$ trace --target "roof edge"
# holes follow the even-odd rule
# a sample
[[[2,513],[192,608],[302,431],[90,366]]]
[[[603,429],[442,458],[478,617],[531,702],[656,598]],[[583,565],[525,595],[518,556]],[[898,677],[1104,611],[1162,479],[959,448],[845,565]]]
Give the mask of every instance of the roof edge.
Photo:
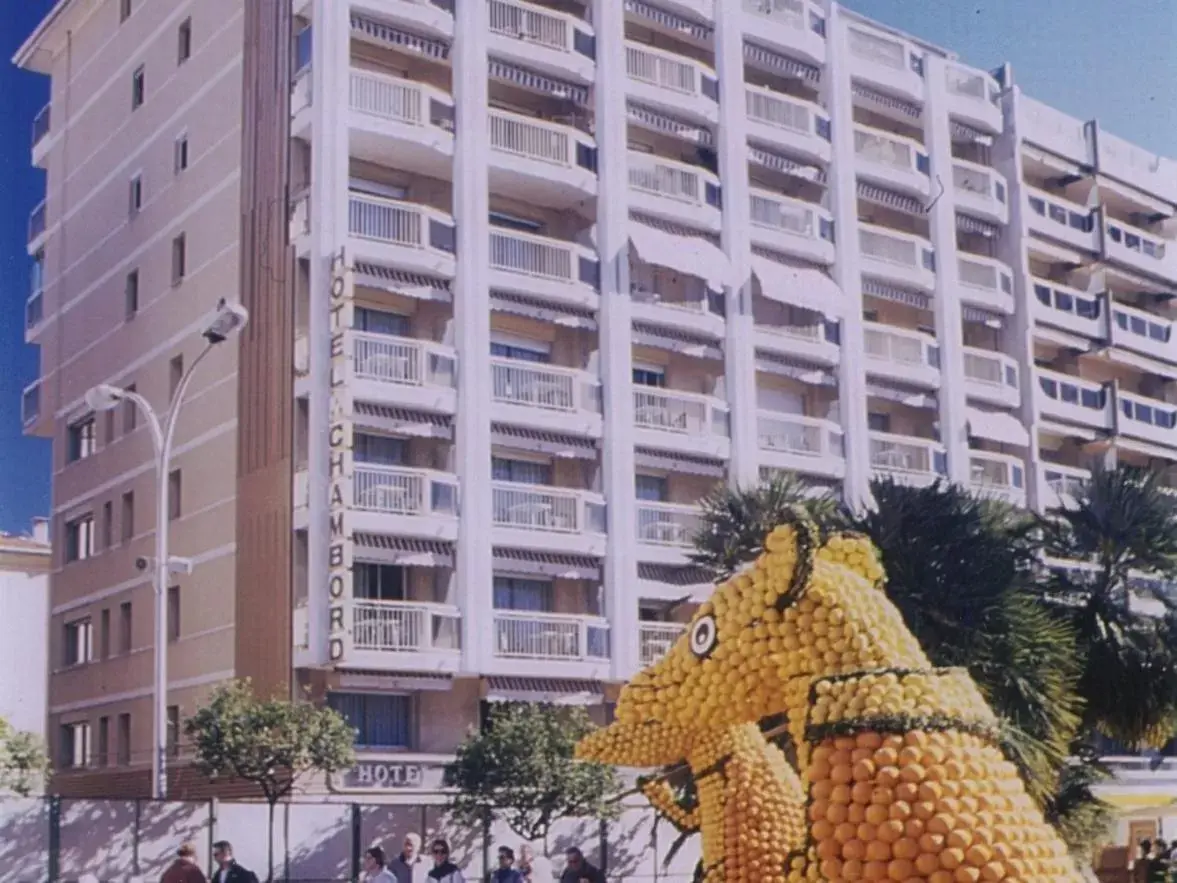
[[[42,41],[64,15],[69,7],[79,0],[57,0],[54,6],[17,50],[12,59],[12,63],[23,69],[36,70],[33,66],[33,60],[40,49]]]

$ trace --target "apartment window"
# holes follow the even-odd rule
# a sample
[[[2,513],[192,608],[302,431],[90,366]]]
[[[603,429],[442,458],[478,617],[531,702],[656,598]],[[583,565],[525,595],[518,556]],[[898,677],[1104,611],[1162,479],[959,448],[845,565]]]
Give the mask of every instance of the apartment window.
[[[168,477],[168,491],[169,495],[168,508],[168,516],[170,520],[174,520],[180,517],[182,509],[182,476],[180,470],[173,470]]]
[[[354,568],[354,591],[355,597],[368,600],[397,601],[406,600],[406,574],[404,568],[396,565],[369,563],[355,563]]]
[[[492,341],[490,345],[490,355],[495,358],[501,358],[545,364],[551,361],[550,350],[541,342],[533,342],[520,338],[508,340],[504,339]]]
[[[353,441],[353,454],[355,462],[395,466],[407,463],[407,440],[390,437],[370,435],[357,433]]]
[[[136,174],[129,180],[129,212],[131,216],[135,215],[141,210],[143,201],[143,186],[141,174]]]
[[[166,740],[166,751],[169,756],[174,757],[178,755],[180,728],[180,711],[179,706],[173,705],[167,707],[166,712],[167,721]]]
[[[133,624],[132,605],[130,601],[120,604],[119,613],[120,624],[119,643],[119,652],[125,654],[130,652],[132,648],[132,632]]]
[[[91,415],[70,425],[68,429],[68,462],[73,462],[84,459],[94,454],[97,449],[95,416]]]
[[[500,457],[492,457],[492,480],[497,481],[512,482],[535,485],[552,485],[552,471],[551,464],[537,461],[507,459]]]
[[[137,314],[139,307],[139,273],[137,268],[126,275],[124,289],[125,311],[125,316],[128,320],[132,318]]]
[[[356,330],[364,331],[373,333],[406,337],[411,336],[411,330],[410,317],[383,310],[360,307],[356,307],[354,312],[353,325]]]
[[[63,768],[83,768],[89,765],[91,761],[91,730],[88,722],[79,722],[62,725],[60,729],[60,763]]]
[[[121,522],[120,541],[124,543],[129,541],[134,537],[135,531],[135,504],[133,492],[126,492],[122,495],[121,508]]]
[[[132,80],[132,110],[138,109],[145,102],[145,68],[141,65],[133,71]]]
[[[192,33],[192,23],[190,17],[179,25],[178,32],[178,64],[182,64],[189,59],[191,55]]]
[[[116,423],[115,410],[106,412],[104,423],[104,443],[108,445],[112,443],[116,436]]]
[[[96,762],[98,766],[103,767],[107,765],[109,753],[109,717],[105,716],[99,718],[98,724]]]
[[[412,710],[410,697],[406,695],[391,694],[329,693],[328,705],[341,714],[356,731],[356,748],[411,748],[411,738]]]
[[[117,764],[125,766],[130,764],[131,760],[131,714],[122,712],[118,717],[116,742]]]
[[[184,373],[184,360],[182,355],[177,355],[170,360],[169,365],[169,401],[173,400]]]
[[[104,659],[109,658],[111,651],[111,622],[110,609],[106,608],[101,611],[100,619],[99,640],[99,648],[100,658]]]
[[[114,526],[113,505],[112,501],[107,500],[103,505],[102,528],[102,549],[109,549],[113,547]]]
[[[172,239],[172,284],[177,285],[182,282],[186,274],[187,263],[186,244],[186,234],[181,234]]]
[[[93,629],[91,619],[88,617],[66,623],[64,627],[63,662],[64,666],[73,666],[86,664],[93,660]]]
[[[665,371],[661,368],[653,366],[634,366],[632,370],[632,381],[634,385],[640,386],[660,388],[665,388],[666,384],[666,380]]]
[[[890,427],[891,423],[889,414],[873,412],[868,414],[868,431],[887,433],[890,432]]]
[[[123,421],[123,433],[128,434],[132,432],[136,429],[138,416],[137,407],[134,402],[129,399],[125,399],[122,403],[121,408]],[[132,384],[124,388],[126,393],[133,393],[136,391],[136,386]]]
[[[67,563],[89,559],[94,553],[95,528],[93,514],[87,514],[66,522],[65,529],[66,548],[65,553]]]
[[[668,498],[668,482],[665,476],[645,474],[638,474],[635,478],[636,498],[641,501],[654,502],[666,502]]]
[[[521,578],[495,576],[493,586],[494,592],[493,599],[494,609],[542,612],[550,612],[552,608],[552,585],[549,581]]]
[[[187,134],[183,134],[176,139],[174,147],[174,170],[177,174],[187,169],[189,164],[189,143]]]
[[[181,619],[181,612],[180,589],[178,585],[168,586],[167,595],[167,635],[169,641],[177,641],[180,635]]]
[[[132,0],[120,0],[120,23],[125,21],[130,17],[132,10]]]

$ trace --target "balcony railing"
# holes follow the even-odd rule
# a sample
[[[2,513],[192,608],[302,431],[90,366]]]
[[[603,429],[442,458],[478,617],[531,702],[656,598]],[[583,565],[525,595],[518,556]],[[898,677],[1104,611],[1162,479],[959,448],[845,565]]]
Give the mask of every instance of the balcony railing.
[[[967,196],[973,204],[983,204],[990,201],[1005,206],[1007,198],[1007,188],[1003,177],[994,170],[985,166],[956,159],[953,164],[953,174],[954,184],[960,195]]]
[[[1090,471],[1082,468],[1044,462],[1041,467],[1041,477],[1046,506],[1059,507],[1064,501],[1073,500],[1080,496],[1092,477]]]
[[[1062,286],[1050,281],[1034,278],[1032,282],[1036,301],[1040,306],[1040,317],[1067,330],[1089,337],[1101,337],[1103,333],[1101,318],[1103,304],[1099,297]]]
[[[697,207],[710,206],[718,209],[720,203],[719,181],[716,176],[701,167],[632,150],[629,155],[629,185],[631,189]]]
[[[728,437],[728,410],[719,400],[705,395],[651,388],[634,390],[634,421],[638,428],[655,430],[695,437]]]
[[[33,121],[31,146],[34,148],[45,138],[49,135],[51,128],[51,105],[47,104],[36,116]]]
[[[25,328],[29,331],[40,325],[44,317],[44,308],[42,291],[38,289],[31,294],[26,303]]]
[[[495,632],[494,652],[496,657],[576,662],[609,660],[609,623],[602,617],[533,612],[496,610],[493,615]]]
[[[353,372],[359,378],[412,386],[430,386],[454,388],[456,376],[456,355],[453,350],[432,342],[366,332],[353,332]]]
[[[921,237],[877,226],[860,224],[859,238],[861,251],[863,256],[910,269],[934,271],[935,267],[934,253],[929,242]]]
[[[1044,220],[1043,229],[1052,235],[1081,247],[1094,249],[1096,245],[1094,233],[1094,217],[1090,210],[1061,198],[1033,188],[1026,188],[1031,224],[1035,223],[1035,214]]]
[[[1111,305],[1113,323],[1112,330],[1112,339],[1115,344],[1170,360],[1177,360],[1177,348],[1172,347],[1173,329],[1173,322],[1166,318],[1132,307],[1117,303]]]
[[[844,455],[843,433],[841,427],[831,421],[812,417],[762,410],[757,414],[757,430],[760,449],[805,457],[822,458],[830,457],[841,459]]]
[[[45,201],[41,201],[30,213],[28,225],[28,242],[31,243],[45,233],[47,225],[47,211]]]
[[[749,85],[746,89],[746,114],[750,120],[803,135],[815,135],[828,140],[830,132],[828,118],[821,113],[817,105],[761,86]]]
[[[958,258],[958,269],[960,281],[964,285],[993,294],[1012,297],[1012,274],[1006,265],[994,259],[977,255],[962,254]]]
[[[488,113],[490,148],[496,152],[531,160],[560,168],[571,169],[581,168],[594,171],[596,166],[595,147],[591,137],[567,126],[492,108]]]
[[[890,38],[880,34],[851,27],[848,31],[848,41],[851,54],[859,58],[891,68],[897,71],[906,71],[910,68],[915,69],[918,58],[910,57],[906,44],[900,40]],[[922,73],[922,63],[920,69]]]
[[[519,40],[551,50],[571,54],[577,51],[577,25],[587,34],[588,25],[569,15],[539,6],[512,0],[489,0],[488,8],[489,30],[493,33]]]
[[[753,189],[750,194],[751,223],[755,226],[808,239],[822,238],[833,242],[833,222],[824,209],[804,201],[791,199],[769,191]]]
[[[996,85],[988,75],[979,71],[972,70],[959,65],[950,64],[945,67],[945,78],[947,90],[952,94],[990,103],[996,103],[999,97],[999,92]]]
[[[931,478],[947,475],[946,452],[942,445],[932,440],[880,432],[870,432],[869,451],[871,467],[876,470],[901,476],[911,476]]]
[[[921,145],[912,139],[873,128],[859,126],[855,127],[855,152],[857,157],[866,162],[900,172],[909,172],[927,176],[929,169],[929,160]]]
[[[1024,502],[1025,486],[1025,468],[1022,460],[1006,455],[986,452],[972,451],[970,455],[970,482],[973,488],[983,493],[996,493],[1011,502]]]
[[[365,194],[351,193],[349,197],[349,233],[356,237],[402,247],[454,254],[454,225],[448,215],[427,206]]]
[[[356,509],[394,515],[417,516],[435,515],[455,517],[458,513],[458,484],[455,476],[445,473],[365,462],[356,462],[353,467],[353,504]]]
[[[1105,223],[1109,243],[1108,250],[1112,256],[1126,258],[1148,271],[1160,272],[1167,276],[1177,274],[1177,266],[1172,260],[1166,261],[1168,243],[1159,236],[1119,220],[1108,218]],[[1170,272],[1164,273],[1167,268]]]
[[[963,353],[964,373],[968,380],[997,388],[1018,388],[1018,370],[1017,363],[1006,355],[966,346]]]
[[[351,70],[350,75],[349,107],[354,111],[389,121],[422,128],[433,126],[451,130],[454,115],[452,97],[429,85],[367,71]]]
[[[702,64],[680,55],[652,47],[626,43],[626,69],[628,77],[632,80],[680,95],[717,100],[718,87],[714,72]]]
[[[656,662],[668,653],[685,630],[685,625],[678,623],[667,623],[641,622],[639,626],[639,663],[644,667]]]
[[[865,353],[869,358],[899,366],[924,366],[939,369],[939,348],[932,337],[923,333],[884,325],[877,323],[866,323],[864,330]]]
[[[701,513],[697,506],[682,505],[660,502],[638,500],[636,506],[638,541],[653,545],[687,548],[691,547],[695,536],[699,532],[701,525]]]
[[[599,381],[585,371],[503,358],[491,358],[492,398],[498,402],[560,412],[599,412]]]
[[[22,424],[26,429],[39,419],[41,411],[41,403],[40,384],[39,379],[23,389],[21,402]]]
[[[1143,438],[1150,441],[1171,445],[1177,444],[1177,433],[1172,432],[1177,426],[1177,404],[1167,402],[1120,390],[1117,395],[1119,410],[1118,418],[1121,432]]]
[[[492,485],[493,524],[500,526],[542,532],[570,534],[588,533],[601,534],[605,532],[605,505],[603,497],[592,492],[510,482],[497,482]]]
[[[499,228],[491,228],[489,236],[489,264],[491,269],[540,280],[597,287],[598,263],[595,251],[576,244],[538,235]]]
[[[1064,374],[1043,369],[1036,369],[1038,385],[1045,398],[1042,410],[1103,428],[1111,428],[1112,417],[1109,407],[1110,400],[1105,386],[1097,382],[1084,380]]]
[[[461,615],[458,608],[442,604],[357,599],[353,604],[353,640],[356,650],[402,653],[451,652],[460,653]]]

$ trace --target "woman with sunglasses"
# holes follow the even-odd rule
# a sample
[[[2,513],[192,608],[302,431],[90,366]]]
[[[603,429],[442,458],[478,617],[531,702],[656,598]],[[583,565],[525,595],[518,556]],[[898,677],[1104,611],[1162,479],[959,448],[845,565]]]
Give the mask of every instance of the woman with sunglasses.
[[[461,871],[450,859],[450,849],[447,840],[439,838],[432,841],[431,850],[434,866],[428,873],[429,879],[439,881],[439,883],[467,883]]]

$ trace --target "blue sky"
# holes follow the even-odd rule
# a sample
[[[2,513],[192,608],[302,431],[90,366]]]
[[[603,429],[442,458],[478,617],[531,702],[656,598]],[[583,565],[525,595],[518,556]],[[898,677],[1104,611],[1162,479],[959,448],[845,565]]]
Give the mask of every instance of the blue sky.
[[[1177,5],[1175,0],[848,0],[850,8],[953,51],[970,64],[989,69],[1009,60],[1020,88],[1036,98],[1083,119],[1098,117],[1106,129],[1158,153],[1177,155]],[[47,98],[47,84],[6,64],[0,69],[0,530],[23,531],[33,516],[48,511],[49,443],[21,437],[20,392],[38,371],[36,351],[23,343],[23,314],[28,282],[28,260],[24,244],[28,213],[44,194],[43,174],[29,166],[29,134],[32,119]],[[0,56],[7,60],[51,5],[51,0],[8,1],[0,23]]]

